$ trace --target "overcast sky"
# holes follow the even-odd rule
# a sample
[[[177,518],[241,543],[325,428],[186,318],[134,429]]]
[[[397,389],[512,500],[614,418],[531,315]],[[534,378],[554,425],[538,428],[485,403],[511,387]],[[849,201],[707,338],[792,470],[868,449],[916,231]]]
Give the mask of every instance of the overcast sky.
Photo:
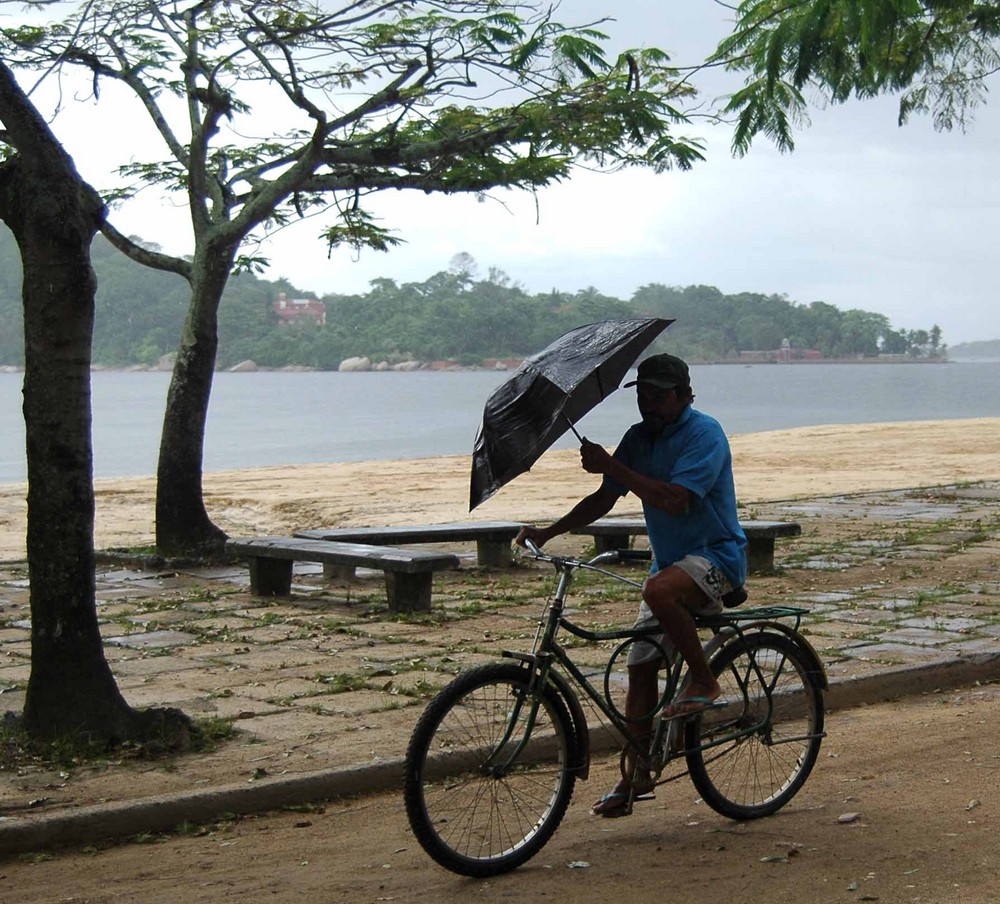
[[[320,220],[306,221],[272,239],[261,251],[273,261],[267,278],[287,277],[296,287],[317,292],[362,293],[375,277],[418,282],[447,267],[458,252],[472,254],[482,275],[495,266],[530,292],[588,288],[625,299],[644,284],[712,284],[728,294],[744,291],[781,294],[798,303],[824,301],[843,309],[860,308],[885,314],[896,328],[915,329],[941,325],[947,343],[1000,338],[995,259],[1000,209],[1000,169],[997,156],[1000,108],[982,107],[969,133],[936,133],[925,117],[898,128],[894,99],[813,110],[811,126],[798,131],[795,153],[782,155],[760,138],[746,158],[734,159],[729,152],[730,130],[690,127],[684,133],[700,133],[708,140],[707,160],[690,172],[597,174],[580,172],[569,183],[541,191],[536,200],[526,193],[501,193],[481,204],[473,198],[394,194],[372,200],[370,208],[407,243],[387,254],[337,252],[329,259],[319,238]],[[564,0],[557,17],[566,22],[588,22],[613,9],[617,20],[606,25],[612,51],[645,44],[666,49],[678,65],[700,62],[727,31],[727,11],[709,0]],[[136,124],[118,120],[102,142],[93,143],[95,112],[89,108],[91,128],[79,129],[79,112],[55,120],[55,130],[75,154],[83,176],[100,188],[113,184],[105,169],[114,151],[129,141]],[[116,216],[116,226],[179,253],[189,251],[184,212],[159,205]],[[718,80],[704,89],[709,98],[723,89]]]

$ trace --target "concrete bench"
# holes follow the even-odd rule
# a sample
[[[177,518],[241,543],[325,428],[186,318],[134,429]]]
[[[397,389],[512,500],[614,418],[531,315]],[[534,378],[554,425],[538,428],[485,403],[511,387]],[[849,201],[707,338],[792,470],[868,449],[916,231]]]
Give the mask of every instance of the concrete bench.
[[[328,528],[296,531],[295,537],[319,540],[379,544],[426,544],[475,541],[477,546],[477,559],[480,566],[498,568],[509,567],[512,563],[511,544],[523,525],[519,522],[470,522],[456,523],[386,527]]]
[[[774,574],[774,550],[775,540],[780,537],[792,537],[801,535],[801,525],[794,522],[748,521],[740,523],[748,542],[747,550],[748,570],[753,573]],[[644,519],[616,518],[598,519],[590,525],[573,530],[572,533],[593,536],[597,552],[628,547],[632,536],[645,535],[647,531]]]
[[[226,544],[226,551],[248,561],[252,594],[260,596],[286,596],[290,594],[293,561],[323,562],[325,574],[327,566],[348,568],[352,576],[356,567],[366,567],[384,571],[389,610],[393,612],[426,611],[430,609],[433,571],[458,568],[459,562],[456,555],[356,543],[332,542],[290,537],[263,537],[244,539],[229,539]]]

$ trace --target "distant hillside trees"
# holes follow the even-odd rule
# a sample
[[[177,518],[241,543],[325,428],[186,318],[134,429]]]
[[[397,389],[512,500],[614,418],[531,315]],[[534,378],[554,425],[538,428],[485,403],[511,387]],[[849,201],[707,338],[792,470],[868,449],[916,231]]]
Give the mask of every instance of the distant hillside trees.
[[[269,281],[247,274],[231,277],[219,311],[220,345],[217,364],[224,369],[249,359],[264,367],[303,366],[334,370],[344,358],[362,355],[394,363],[410,359],[422,361],[449,360],[472,366],[486,359],[525,357],[575,325],[605,319],[656,315],[677,320],[656,345],[701,362],[735,360],[740,352],[777,350],[786,339],[791,347],[813,349],[833,358],[873,357],[882,354],[930,358],[944,353],[941,329],[896,330],[884,315],[856,309],[843,311],[827,303],[798,304],[781,295],[749,293],[726,295],[711,285],[676,287],[653,283],[639,288],[628,301],[605,295],[593,287],[573,293],[557,290],[530,295],[504,272],[492,267],[484,278],[475,278],[476,264],[440,272],[419,283],[376,278],[364,294],[326,296],[327,324],[280,323],[271,306],[282,292],[290,298],[314,297],[285,280]],[[96,364],[109,367],[152,366],[176,349],[190,294],[180,276],[145,269],[117,252],[104,238],[97,236],[91,253],[99,280],[93,357]],[[23,364],[20,317],[20,266],[12,238],[0,233],[0,364]]]

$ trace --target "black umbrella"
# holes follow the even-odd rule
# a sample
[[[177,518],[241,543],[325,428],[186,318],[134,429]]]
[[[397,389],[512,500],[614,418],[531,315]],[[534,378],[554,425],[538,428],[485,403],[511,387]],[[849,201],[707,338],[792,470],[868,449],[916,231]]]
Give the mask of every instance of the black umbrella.
[[[528,470],[547,449],[570,428],[580,438],[573,425],[601,401],[617,389],[622,379],[645,348],[673,321],[665,319],[641,319],[605,321],[576,328],[557,339],[542,351],[525,360],[515,373],[494,392],[486,402],[482,422],[474,445],[470,493],[470,511],[515,477]]]

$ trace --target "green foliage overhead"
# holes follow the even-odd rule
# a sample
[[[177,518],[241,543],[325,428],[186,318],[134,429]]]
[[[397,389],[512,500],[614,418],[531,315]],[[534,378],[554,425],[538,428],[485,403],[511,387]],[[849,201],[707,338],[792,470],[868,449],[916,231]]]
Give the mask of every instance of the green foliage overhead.
[[[573,293],[556,291],[530,295],[495,268],[483,279],[475,279],[476,263],[466,254],[450,271],[437,273],[422,282],[398,283],[390,279],[375,279],[365,294],[326,296],[327,325],[280,324],[271,306],[281,292],[292,298],[309,296],[285,281],[266,281],[248,273],[230,279],[220,310],[219,367],[226,368],[249,358],[264,367],[305,366],[333,370],[347,357],[366,355],[376,361],[449,360],[474,366],[490,358],[520,358],[537,351],[558,335],[578,325],[605,319],[654,315],[677,320],[659,342],[659,347],[701,361],[733,360],[741,351],[777,349],[786,338],[793,347],[818,349],[827,357],[873,356],[884,353],[924,356],[943,352],[940,329],[896,331],[884,315],[855,309],[843,311],[827,303],[797,304],[779,295],[744,294],[726,295],[712,286],[671,287],[656,283],[640,287],[628,301],[608,296],[592,288]],[[108,367],[150,367],[175,349],[186,311],[186,282],[175,274],[152,273],[120,254],[99,236],[91,250],[99,280],[93,361]],[[14,242],[7,230],[0,230],[0,364],[23,364],[18,256]]]
[[[123,202],[148,185],[188,194],[196,238],[216,229],[216,239],[242,241],[254,230],[275,228],[297,217],[320,214],[328,244],[385,249],[399,241],[363,210],[366,197],[387,189],[414,189],[426,192],[483,192],[497,188],[534,189],[564,179],[581,163],[609,170],[625,167],[688,168],[702,157],[700,141],[672,133],[687,120],[682,108],[693,93],[661,50],[646,48],[608,55],[606,35],[595,26],[572,27],[553,20],[554,7],[540,0],[389,0],[316,4],[308,0],[205,0],[199,3],[166,4],[149,0],[91,0],[66,19],[46,25],[0,29],[0,54],[16,68],[80,67],[90,75],[96,96],[107,79],[122,83],[146,111],[162,140],[166,158],[121,163],[121,183],[108,188],[106,198]]]
[[[1000,68],[1000,4],[961,0],[747,0],[738,6],[735,32],[720,44],[712,61],[749,73],[744,87],[732,96],[726,111],[738,115],[733,144],[735,151],[745,153],[756,134],[763,134],[785,150],[793,148],[792,126],[806,118],[805,89],[817,88],[833,103],[888,94],[899,96],[899,123],[904,124],[913,112],[932,114],[936,129],[963,128],[974,110],[986,100],[986,79]]]

